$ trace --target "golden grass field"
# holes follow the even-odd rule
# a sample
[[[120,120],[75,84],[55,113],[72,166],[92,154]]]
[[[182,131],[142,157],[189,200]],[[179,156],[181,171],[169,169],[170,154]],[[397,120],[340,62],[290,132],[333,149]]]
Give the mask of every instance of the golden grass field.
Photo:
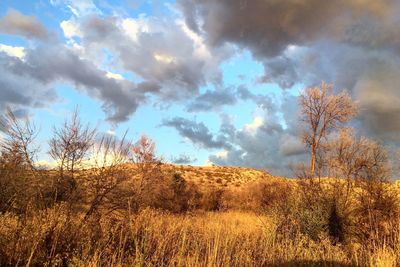
[[[83,220],[85,205],[79,205],[71,209],[74,203],[62,202],[40,210],[30,209],[22,216],[10,212],[0,213],[0,265],[5,266],[398,266],[400,262],[400,242],[397,227],[390,230],[391,243],[379,243],[364,244],[358,239],[336,244],[324,230],[313,231],[319,227],[318,220],[299,196],[299,184],[296,180],[273,176],[263,171],[234,167],[208,167],[178,166],[166,164],[161,166],[164,173],[178,173],[191,185],[197,185],[202,197],[202,201],[208,201],[210,188],[224,190],[220,200],[222,204],[217,211],[209,211],[204,204],[182,213],[175,213],[158,208],[146,207],[134,212],[127,210],[117,213],[108,213],[106,208],[101,209],[87,220]],[[130,164],[128,170],[133,174],[135,166]],[[267,201],[262,197],[269,191]],[[335,181],[326,179],[326,183]]]
[[[2,247],[2,253],[10,257],[15,256],[17,265],[38,265],[57,266],[62,265],[62,257],[69,257],[69,266],[397,266],[398,251],[384,247],[371,253],[355,246],[332,245],[327,237],[315,241],[304,235],[282,236],[277,233],[274,218],[245,212],[202,212],[184,215],[173,215],[145,209],[122,224],[105,219],[95,228],[88,224],[77,230],[77,221],[67,218],[59,206],[39,214],[22,229],[18,229],[19,219],[7,214],[0,217],[0,232],[2,244],[7,246]],[[74,231],[78,231],[78,237],[65,236]],[[51,230],[54,240],[45,239]],[[74,250],[69,249],[69,244],[64,242],[74,242]],[[43,255],[44,250],[48,250],[49,256]]]

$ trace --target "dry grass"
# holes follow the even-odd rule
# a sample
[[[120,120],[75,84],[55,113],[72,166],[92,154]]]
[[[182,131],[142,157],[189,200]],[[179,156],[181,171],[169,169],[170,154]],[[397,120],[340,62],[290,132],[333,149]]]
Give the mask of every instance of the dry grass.
[[[25,224],[10,214],[1,215],[0,233],[2,250],[3,265],[42,265],[55,266],[65,264],[76,266],[256,266],[313,264],[318,265],[348,265],[354,263],[349,255],[342,246],[333,246],[327,238],[322,238],[317,242],[299,234],[289,238],[277,233],[276,221],[270,217],[238,212],[200,213],[188,215],[173,215],[147,209],[126,220],[118,221],[103,218],[98,224],[93,222],[79,228],[78,218],[68,218],[61,207],[56,207],[35,215]],[[370,256],[374,264],[395,264],[395,257],[392,252],[380,251],[377,257]]]

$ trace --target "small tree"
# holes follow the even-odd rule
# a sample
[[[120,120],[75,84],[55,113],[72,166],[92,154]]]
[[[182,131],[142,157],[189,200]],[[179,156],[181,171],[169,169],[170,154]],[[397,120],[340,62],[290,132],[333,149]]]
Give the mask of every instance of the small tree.
[[[135,165],[137,182],[136,189],[136,193],[138,197],[139,206],[158,206],[156,202],[161,203],[167,200],[167,196],[162,192],[165,192],[167,185],[165,182],[163,173],[161,167],[162,163],[162,159],[156,156],[155,151],[155,143],[149,138],[144,135],[142,135],[138,141],[132,146],[132,161]]]
[[[75,176],[76,169],[80,167],[83,160],[87,158],[89,149],[92,147],[94,140],[96,129],[91,129],[89,125],[83,125],[80,119],[78,110],[76,109],[71,116],[70,120],[66,120],[61,128],[54,128],[54,135],[49,142],[50,149],[49,154],[58,164],[59,175],[55,179],[54,183],[55,191],[55,200],[61,199],[69,195],[72,191],[76,184]]]
[[[124,209],[128,208],[125,202],[129,201],[129,197],[119,191],[119,186],[130,178],[130,174],[126,164],[129,160],[131,145],[130,141],[126,141],[126,133],[123,138],[118,141],[115,137],[109,136],[103,136],[97,144],[95,144],[92,154],[91,163],[91,167],[87,172],[86,181],[89,203],[88,208],[84,217],[83,222],[87,219],[101,208],[107,206],[109,212],[124,208]]]
[[[307,128],[304,132],[303,137],[304,142],[309,146],[311,150],[310,173],[311,177],[315,177],[315,171],[317,160],[317,154],[323,139],[332,131],[338,128],[342,124],[347,122],[355,116],[357,112],[357,107],[345,90],[336,95],[332,94],[333,86],[322,81],[320,87],[311,87],[302,92],[299,98],[299,102],[301,107],[302,120],[306,123]]]
[[[340,132],[330,137],[330,140],[321,144],[320,155],[323,167],[323,171],[330,176],[336,179],[329,183],[330,187],[329,196],[331,198],[332,208],[329,219],[329,229],[332,236],[338,241],[342,241],[347,234],[355,234],[364,241],[373,239],[379,240],[384,237],[384,226],[394,222],[398,217],[397,198],[390,189],[389,180],[391,173],[387,151],[379,143],[364,137],[357,137],[352,129],[344,128]]]
[[[356,224],[361,241],[369,241],[380,245],[388,239],[390,233],[389,229],[397,228],[400,213],[398,199],[398,193],[391,188],[390,178],[391,176],[391,168],[389,161],[388,153],[385,148],[375,141],[367,140],[358,156],[356,168],[358,170],[355,182],[356,188],[358,205],[354,212],[356,216]]]
[[[178,173],[174,173],[172,176],[170,184],[170,188],[172,192],[172,198],[173,205],[172,210],[178,212],[183,212],[187,210],[188,208],[189,193],[188,191],[187,184],[186,180],[182,177],[182,175]]]
[[[18,118],[11,109],[7,109],[6,113],[0,118],[0,129],[4,135],[0,139],[0,211],[6,210],[12,207],[16,210],[23,212],[30,199],[39,193],[37,174],[35,164],[35,159],[38,152],[38,148],[34,146],[34,141],[38,132],[37,128],[30,121],[27,117],[23,119]]]
[[[20,159],[20,163],[24,165],[26,169],[27,168],[33,170],[35,169],[34,162],[38,151],[38,147],[34,147],[34,141],[37,135],[38,131],[37,127],[30,121],[28,117],[21,119],[17,118],[13,111],[8,108],[5,114],[0,120],[0,129],[5,136],[0,139],[0,148],[2,153],[7,154],[11,157],[11,154],[16,155]]]

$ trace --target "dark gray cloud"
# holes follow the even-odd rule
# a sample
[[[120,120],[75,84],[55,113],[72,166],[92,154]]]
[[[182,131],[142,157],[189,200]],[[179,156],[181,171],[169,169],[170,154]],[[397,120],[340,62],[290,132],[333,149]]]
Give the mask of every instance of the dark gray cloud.
[[[19,35],[30,39],[35,38],[40,39],[44,39],[48,37],[48,33],[46,28],[33,16],[27,16],[14,9],[9,9],[4,17],[0,18],[0,33],[15,35]]]
[[[192,29],[196,30],[200,28],[206,32],[211,43],[217,45],[227,42],[231,42],[250,49],[256,57],[272,57],[280,55],[289,45],[306,45],[314,41],[325,38],[356,43],[367,43],[371,45],[376,45],[375,41],[379,36],[380,44],[385,44],[396,40],[399,34],[394,31],[383,34],[379,31],[392,27],[383,23],[397,21],[395,9],[400,5],[396,1],[390,0],[379,1],[367,0],[363,1],[353,0],[338,0],[326,2],[317,0],[301,1],[291,0],[283,1],[261,0],[179,0],[180,5],[188,20],[192,21],[189,25],[196,23]],[[369,31],[371,26],[364,22],[371,24],[379,23],[380,27],[375,27],[375,31]]]
[[[274,83],[278,84],[281,88],[285,89],[293,87],[299,80],[295,61],[291,59],[286,56],[279,56],[264,61],[265,74],[258,78],[258,82],[263,83]]]
[[[396,142],[400,141],[400,92],[399,88],[400,80],[400,72],[398,71],[400,67],[400,62],[392,62],[386,61],[384,62],[375,63],[372,73],[367,73],[359,80],[355,86],[354,91],[355,96],[359,99],[360,107],[363,112],[361,113],[360,118],[361,123],[366,126],[365,131],[367,135],[372,135],[382,141]]]
[[[205,93],[198,96],[192,102],[188,104],[187,109],[189,112],[206,111],[212,111],[220,109],[223,105],[233,105],[237,102],[235,94],[231,87],[226,89],[216,90],[212,91],[208,90]]]
[[[190,164],[196,161],[198,159],[196,158],[192,158],[191,156],[184,154],[182,154],[177,157],[173,157],[171,161],[176,164]]]
[[[194,2],[192,1],[180,1],[180,4],[185,15],[185,23],[192,29],[196,32],[199,32],[200,30],[198,24],[198,23],[196,20],[198,16],[196,7],[195,9],[194,6]]]
[[[257,104],[260,108],[274,112],[276,112],[276,105],[273,100],[272,96],[257,94],[255,94],[251,93],[245,85],[239,85],[237,89],[236,93],[239,98],[243,100],[249,100]]]
[[[25,75],[22,69],[17,68],[20,64],[24,64],[22,60],[18,58],[10,56],[4,53],[0,52],[0,111],[4,111],[7,106],[11,106],[15,109],[23,109],[25,110],[30,107],[42,107],[51,102],[56,100],[56,95],[54,91],[41,81],[29,75],[30,74]]]
[[[227,139],[224,135],[219,135],[216,137],[211,133],[204,123],[200,122],[200,123],[180,117],[177,117],[163,121],[162,126],[171,127],[176,129],[181,136],[190,140],[194,144],[204,148],[211,149],[220,149],[225,148],[229,149],[231,146]]]
[[[299,136],[294,136],[286,133],[282,135],[280,140],[281,140],[280,144],[279,153],[283,156],[291,156],[300,155],[305,153],[305,146],[298,137]]]

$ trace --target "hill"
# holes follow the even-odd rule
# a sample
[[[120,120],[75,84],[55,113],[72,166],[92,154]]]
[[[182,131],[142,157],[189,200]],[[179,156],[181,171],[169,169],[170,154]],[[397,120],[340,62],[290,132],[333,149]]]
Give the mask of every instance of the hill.
[[[283,181],[288,178],[274,176],[264,170],[232,166],[203,166],[179,165],[167,163],[162,163],[161,168],[164,177],[168,177],[178,173],[185,181],[197,185],[199,189],[220,188],[231,190],[240,189],[248,185],[258,182],[268,182]],[[101,169],[95,168],[85,168],[78,171],[77,179],[84,177],[91,177],[94,173],[99,171]],[[133,178],[140,172],[135,163],[130,163],[122,165],[127,169]],[[56,169],[48,170],[45,169],[41,171],[44,177],[50,178],[58,175],[58,171]]]
[[[184,165],[164,164],[163,169],[169,172],[179,173],[186,181],[194,183],[200,187],[217,187],[234,188],[241,187],[252,182],[263,180],[275,180],[277,178],[264,171],[248,168],[235,167],[217,166],[198,166]]]

